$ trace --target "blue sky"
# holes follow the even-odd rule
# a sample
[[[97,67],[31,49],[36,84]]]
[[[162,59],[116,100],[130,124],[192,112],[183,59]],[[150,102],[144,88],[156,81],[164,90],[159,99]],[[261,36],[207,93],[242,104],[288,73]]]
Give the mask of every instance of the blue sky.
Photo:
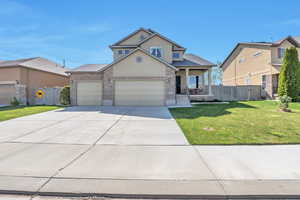
[[[233,0],[220,1],[212,0],[208,1],[196,0],[157,0],[152,2],[137,0],[121,1],[109,1],[91,0],[81,1],[53,0],[49,1],[27,0],[0,0],[0,60],[41,56],[61,63],[64,58],[68,67],[73,67],[89,63],[109,63],[112,59],[112,55],[108,46],[140,27],[150,28],[166,36],[187,48],[187,52],[194,53],[214,62],[223,61],[237,42],[256,41],[273,41],[289,35],[300,35],[300,0],[283,1],[269,0],[253,0],[249,1]]]

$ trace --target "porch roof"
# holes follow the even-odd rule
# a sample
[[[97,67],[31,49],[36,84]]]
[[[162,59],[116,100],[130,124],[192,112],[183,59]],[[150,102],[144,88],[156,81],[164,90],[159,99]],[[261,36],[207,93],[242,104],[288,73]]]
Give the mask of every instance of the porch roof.
[[[202,67],[206,66],[210,67],[215,66],[215,64],[210,62],[210,61],[204,59],[200,57],[193,54],[184,54],[183,56],[183,60],[181,61],[173,61],[172,64],[173,66],[178,67]]]

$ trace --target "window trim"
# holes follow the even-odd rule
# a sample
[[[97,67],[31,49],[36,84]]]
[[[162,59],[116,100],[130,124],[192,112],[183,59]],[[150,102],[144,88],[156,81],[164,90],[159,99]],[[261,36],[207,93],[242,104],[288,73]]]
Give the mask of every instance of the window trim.
[[[118,55],[127,55],[131,52],[130,51],[129,49],[120,49],[116,52],[118,52]]]
[[[156,56],[157,58],[162,58],[163,56],[163,52],[162,47],[157,46],[153,46],[149,48],[150,52],[150,53],[152,56]],[[157,55],[153,55],[152,53],[152,49],[160,49],[160,52],[161,56],[159,57]]]
[[[282,47],[278,47],[280,48],[277,48],[277,56],[280,60],[281,59],[284,57],[285,51],[286,49]]]

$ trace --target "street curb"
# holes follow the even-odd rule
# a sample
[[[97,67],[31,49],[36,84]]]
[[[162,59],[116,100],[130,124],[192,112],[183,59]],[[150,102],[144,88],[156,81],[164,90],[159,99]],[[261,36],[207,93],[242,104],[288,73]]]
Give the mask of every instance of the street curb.
[[[116,198],[139,199],[300,199],[300,194],[298,195],[189,195],[185,194],[179,195],[172,195],[168,194],[164,195],[160,194],[159,195],[151,194],[122,194],[100,193],[76,193],[54,192],[39,192],[29,191],[7,190],[0,190],[0,194],[7,195],[26,195],[35,196],[70,197],[93,197]]]

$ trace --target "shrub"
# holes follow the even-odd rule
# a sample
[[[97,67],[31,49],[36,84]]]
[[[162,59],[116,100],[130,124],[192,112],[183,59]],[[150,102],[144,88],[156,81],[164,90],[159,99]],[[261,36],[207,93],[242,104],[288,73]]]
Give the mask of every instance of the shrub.
[[[292,100],[293,99],[286,95],[282,95],[284,96],[280,96],[279,101],[280,99],[280,103],[279,107],[284,111],[288,110],[289,104]]]
[[[70,105],[70,86],[66,86],[61,90],[60,95],[60,103],[63,105]]]
[[[294,99],[293,100],[293,101],[298,102],[300,102],[300,96],[299,96]]]
[[[13,98],[10,103],[12,106],[19,106],[20,104],[20,103],[16,97],[13,97]]]

